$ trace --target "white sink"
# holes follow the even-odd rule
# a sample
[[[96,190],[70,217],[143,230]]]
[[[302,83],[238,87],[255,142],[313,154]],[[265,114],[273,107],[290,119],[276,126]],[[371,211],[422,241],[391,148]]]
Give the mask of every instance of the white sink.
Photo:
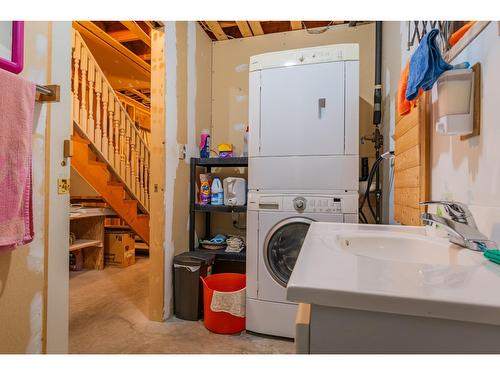
[[[477,258],[473,253],[451,244],[447,241],[442,239],[432,239],[424,236],[390,232],[375,233],[371,232],[356,231],[356,232],[338,236],[338,244],[341,249],[355,255],[391,261],[438,265],[449,265],[472,266],[478,263]]]
[[[500,325],[500,292],[500,265],[489,262],[482,253],[463,248],[449,242],[447,238],[432,236],[433,232],[423,227],[326,223],[316,223],[311,224],[287,287],[287,300],[332,307],[459,320],[479,323]]]

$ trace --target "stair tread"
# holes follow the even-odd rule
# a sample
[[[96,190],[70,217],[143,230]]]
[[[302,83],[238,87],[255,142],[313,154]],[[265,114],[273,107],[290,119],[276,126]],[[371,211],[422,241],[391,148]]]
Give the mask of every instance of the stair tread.
[[[123,186],[123,183],[116,181],[108,181],[107,184],[111,186]]]

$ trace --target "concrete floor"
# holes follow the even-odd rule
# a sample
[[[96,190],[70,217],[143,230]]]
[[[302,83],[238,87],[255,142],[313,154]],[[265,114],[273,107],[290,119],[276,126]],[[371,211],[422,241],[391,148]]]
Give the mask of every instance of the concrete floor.
[[[215,353],[219,354],[266,353],[294,353],[294,344],[290,341],[258,336],[244,332],[237,335],[220,335],[212,333],[205,328],[202,321],[194,322],[172,318],[165,322],[154,322],[147,319],[149,258],[138,258],[136,264],[125,269],[107,267],[102,271],[88,271],[70,272],[70,320],[69,349],[70,353]]]

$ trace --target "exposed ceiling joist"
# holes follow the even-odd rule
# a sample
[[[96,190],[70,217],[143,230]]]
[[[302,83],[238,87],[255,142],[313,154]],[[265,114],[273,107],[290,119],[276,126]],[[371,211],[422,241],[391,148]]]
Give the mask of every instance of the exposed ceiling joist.
[[[126,28],[138,36],[140,40],[141,40],[150,47],[151,47],[151,39],[149,35],[134,21],[120,21]]]
[[[247,21],[236,21],[236,23],[243,37],[248,37],[253,36],[252,32],[249,26]]]
[[[122,93],[117,91],[116,93],[119,99],[124,102],[136,108],[136,110],[140,111],[148,115],[150,115],[150,108],[145,105],[142,103]]]
[[[264,35],[264,32],[261,25],[259,21],[248,21],[248,22],[253,33],[253,35],[257,36],[260,35]]]
[[[149,60],[150,62],[151,58],[151,53],[147,53],[145,54],[137,55],[144,60]]]
[[[129,91],[136,95],[142,99],[146,102],[148,103],[150,102],[150,98],[146,95],[138,90],[134,89],[130,89],[127,91]]]
[[[102,40],[119,52],[131,60],[149,73],[151,72],[151,66],[146,62],[107,33],[92,22],[90,21],[76,21],[78,22],[73,22],[73,26],[76,30],[80,31],[85,31],[89,32]]]
[[[116,40],[121,43],[126,42],[139,40],[139,37],[134,33],[127,29],[128,30],[122,30],[112,31],[108,32],[109,35]]]
[[[210,30],[215,36],[217,40],[227,40],[228,38],[226,34],[224,32],[218,21],[205,21],[206,25],[208,26]]]
[[[290,21],[291,26],[292,30],[298,30],[302,29],[302,21]]]

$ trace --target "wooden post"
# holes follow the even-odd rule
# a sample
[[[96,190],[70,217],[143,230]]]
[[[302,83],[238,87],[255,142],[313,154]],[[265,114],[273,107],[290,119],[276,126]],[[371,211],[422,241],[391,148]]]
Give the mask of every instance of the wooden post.
[[[149,316],[150,320],[162,321],[164,317],[165,246],[165,203],[164,199],[165,179],[165,55],[165,34],[164,29],[151,30],[151,147],[151,175],[150,226],[150,255]]]

